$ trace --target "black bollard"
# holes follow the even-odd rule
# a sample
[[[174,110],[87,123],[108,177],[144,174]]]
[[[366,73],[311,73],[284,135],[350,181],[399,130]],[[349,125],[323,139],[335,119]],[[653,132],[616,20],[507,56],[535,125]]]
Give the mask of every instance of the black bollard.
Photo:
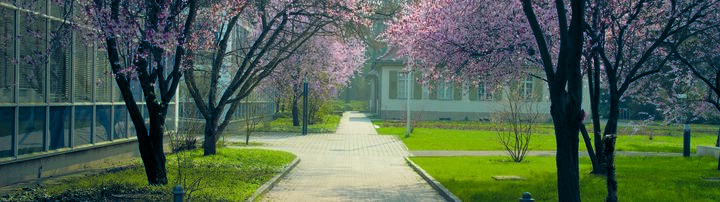
[[[522,194],[522,198],[519,199],[519,202],[532,202],[536,201],[534,200],[529,192],[525,192]]]
[[[173,189],[174,200],[172,201],[177,202],[183,202],[184,200],[184,195],[185,193],[181,185],[176,185]]]
[[[683,141],[683,156],[685,157],[689,157],[690,155],[690,147],[691,130],[689,124],[686,123],[684,126]]]

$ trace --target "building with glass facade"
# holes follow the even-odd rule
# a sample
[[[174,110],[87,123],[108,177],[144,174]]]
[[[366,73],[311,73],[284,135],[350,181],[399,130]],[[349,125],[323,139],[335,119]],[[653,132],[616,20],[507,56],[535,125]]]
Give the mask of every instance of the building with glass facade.
[[[0,52],[0,140],[0,161],[19,160],[26,156],[41,152],[64,151],[80,148],[84,146],[129,139],[134,135],[123,100],[109,71],[110,70],[105,53],[97,48],[98,44],[81,40],[78,33],[67,34],[70,42],[58,48],[50,48],[52,41],[52,34],[57,33],[62,23],[63,8],[48,1],[36,1],[35,4],[12,5],[7,3],[0,5]],[[27,10],[46,11],[43,13],[31,12]]]
[[[57,6],[50,0],[29,0],[12,2],[0,1],[0,172],[5,176],[0,178],[0,186],[22,180],[27,180],[30,172],[37,172],[37,177],[47,176],[50,168],[67,167],[75,163],[86,163],[120,154],[137,154],[136,134],[122,97],[111,74],[106,54],[97,42],[86,40],[77,32],[67,32],[68,42],[60,46],[54,46],[53,37],[63,25],[63,14],[67,9]],[[175,116],[181,111],[197,111],[190,98],[181,99],[185,104],[175,105],[183,92],[177,94],[168,111],[166,130],[171,131],[187,122],[204,123],[202,118],[196,114],[182,119]],[[272,112],[274,104],[258,101],[238,108],[234,118],[241,119],[243,113],[251,109],[255,111]],[[133,92],[145,116],[146,110],[141,101],[141,89],[138,82],[134,82]],[[4,175],[12,172],[18,176]],[[53,161],[55,165],[46,165]]]

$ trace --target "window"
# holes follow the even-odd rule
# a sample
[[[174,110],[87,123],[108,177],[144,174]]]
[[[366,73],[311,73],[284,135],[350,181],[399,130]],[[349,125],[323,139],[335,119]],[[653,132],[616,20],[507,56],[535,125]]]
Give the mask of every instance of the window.
[[[15,60],[14,35],[14,22],[15,20],[13,11],[3,7],[0,7],[0,102],[13,102],[14,90],[14,85],[15,81],[14,77],[15,71],[15,66],[13,62]]]
[[[64,46],[51,50],[48,66],[49,66],[50,70],[48,75],[50,84],[49,89],[49,102],[63,102],[67,103],[71,101],[70,89],[71,83],[71,47],[69,46]],[[51,30],[57,30],[62,23],[57,21],[51,21]]]
[[[407,99],[408,97],[408,74],[406,73],[398,73],[397,83],[397,98],[400,99]]]
[[[0,131],[0,158],[9,157],[13,156],[13,141],[14,129],[15,125],[13,119],[15,118],[14,113],[15,107],[0,107],[0,114],[3,114],[5,116],[0,116],[0,128],[4,129]]]
[[[521,83],[519,95],[521,96],[521,98],[527,99],[531,98],[533,89],[533,82],[532,77],[528,77],[521,82]]]
[[[453,98],[453,87],[452,83],[448,83],[440,82],[442,83],[438,83],[437,90],[437,98],[440,100],[452,100]]]
[[[484,78],[480,80],[478,84],[478,92],[477,90],[478,96],[478,100],[492,100],[493,98],[493,93],[490,87],[491,87],[490,82],[486,81]]]
[[[23,103],[40,103],[44,102],[45,94],[45,71],[44,52],[46,49],[46,18],[29,18],[23,17],[17,19],[18,23],[18,30],[24,30],[18,33],[17,45],[19,60],[18,59],[19,70],[18,84],[21,92],[17,92],[19,100]]]
[[[85,43],[80,40],[74,40],[73,52],[72,54],[73,60],[72,67],[73,65],[74,83],[74,97],[76,102],[91,102],[93,95],[92,89],[94,85],[92,67],[93,69],[93,49],[89,47]],[[79,34],[76,34],[76,38],[80,38]]]

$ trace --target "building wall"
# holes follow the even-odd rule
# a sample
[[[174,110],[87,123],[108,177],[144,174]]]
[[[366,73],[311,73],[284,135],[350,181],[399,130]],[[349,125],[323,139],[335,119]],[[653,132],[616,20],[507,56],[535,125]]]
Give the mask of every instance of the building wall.
[[[129,139],[111,143],[106,143],[95,145],[87,145],[82,147],[70,149],[65,149],[51,153],[43,154],[39,154],[21,161],[0,162],[0,170],[6,174],[0,175],[0,186],[4,186],[20,182],[27,181],[90,170],[97,169],[101,169],[109,165],[113,165],[117,162],[122,162],[130,159],[139,157],[138,146],[136,139]]]
[[[493,113],[506,111],[506,106],[504,102],[507,98],[500,95],[490,100],[472,99],[470,94],[471,88],[466,83],[461,86],[455,85],[454,91],[459,89],[462,91],[458,98],[456,94],[453,99],[433,99],[432,92],[426,89],[422,91],[423,96],[412,95],[410,100],[411,118],[415,119],[428,120],[448,119],[455,120],[489,120]],[[406,117],[407,102],[406,98],[396,98],[390,94],[396,91],[390,89],[398,85],[391,85],[391,72],[401,72],[403,67],[401,63],[382,65],[380,80],[380,97],[381,101],[380,112],[380,117],[388,119],[401,119]],[[549,108],[550,104],[548,98],[547,87],[541,80],[533,81],[533,90],[540,90],[541,97],[537,99],[529,99],[528,103],[534,106],[539,111],[546,114],[549,113]],[[417,93],[416,86],[421,85],[412,79],[411,89],[412,93]],[[510,90],[506,86],[503,90]]]

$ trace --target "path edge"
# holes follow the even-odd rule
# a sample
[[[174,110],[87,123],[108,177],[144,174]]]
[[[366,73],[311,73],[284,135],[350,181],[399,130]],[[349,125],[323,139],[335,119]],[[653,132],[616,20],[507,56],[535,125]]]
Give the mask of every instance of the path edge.
[[[443,185],[428,174],[420,167],[416,164],[408,157],[404,157],[405,160],[408,165],[418,174],[436,191],[447,201],[452,202],[460,202],[461,200],[447,189]]]
[[[296,157],[291,164],[284,169],[280,174],[278,174],[265,183],[259,188],[247,199],[244,201],[249,202],[259,201],[259,199],[269,191],[278,183],[285,177],[300,163],[300,158]]]

